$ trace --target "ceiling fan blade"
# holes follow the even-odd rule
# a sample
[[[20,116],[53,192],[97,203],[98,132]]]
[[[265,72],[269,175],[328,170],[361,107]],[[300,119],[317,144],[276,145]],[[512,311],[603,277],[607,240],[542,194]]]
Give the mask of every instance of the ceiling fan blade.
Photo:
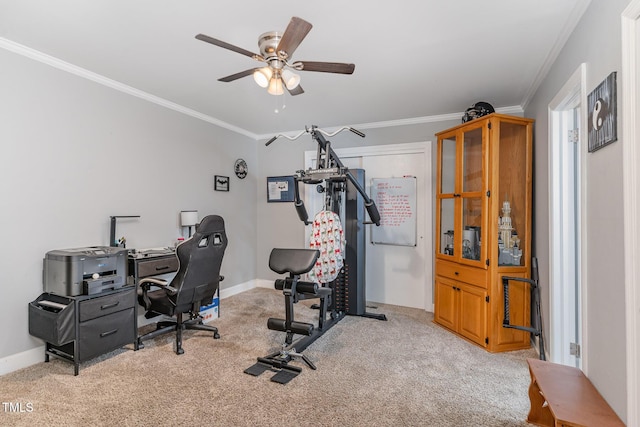
[[[196,39],[207,42],[220,47],[227,49],[258,60],[263,60],[263,58],[259,55],[244,49],[228,43],[211,37],[203,34],[199,34],[195,36]]]
[[[299,85],[294,88],[295,89],[289,90],[287,87],[288,92],[293,96],[298,95],[304,93],[304,91],[300,85]],[[285,87],[286,89],[286,84]]]
[[[253,68],[224,77],[218,79],[218,81],[225,82],[229,82],[251,75],[256,70],[260,68]]]
[[[355,65],[346,63],[324,62],[302,61],[296,61],[295,65],[301,64],[302,68],[299,69],[302,71],[307,71],[324,72],[344,74],[352,74],[355,69]]]
[[[296,49],[312,28],[312,24],[298,17],[292,17],[292,18],[281,38],[278,45],[277,50],[278,55],[282,51],[286,53],[286,57],[284,59],[291,57]]]

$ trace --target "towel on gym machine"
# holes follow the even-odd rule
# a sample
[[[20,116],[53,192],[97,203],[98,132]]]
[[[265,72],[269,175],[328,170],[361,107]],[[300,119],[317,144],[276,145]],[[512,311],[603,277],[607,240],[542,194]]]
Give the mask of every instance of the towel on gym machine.
[[[345,243],[343,228],[339,217],[335,212],[324,210],[316,214],[312,223],[311,233],[309,241],[309,248],[320,250],[320,255],[315,265],[308,274],[310,279],[319,283],[328,283],[336,279],[344,263],[344,257]]]

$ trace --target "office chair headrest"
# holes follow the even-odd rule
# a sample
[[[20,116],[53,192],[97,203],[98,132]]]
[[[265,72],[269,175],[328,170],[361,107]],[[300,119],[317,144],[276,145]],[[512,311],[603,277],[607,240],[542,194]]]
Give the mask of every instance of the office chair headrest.
[[[223,218],[217,215],[208,215],[203,218],[196,228],[196,234],[200,233],[206,235],[215,232],[219,232],[224,231],[224,222]]]

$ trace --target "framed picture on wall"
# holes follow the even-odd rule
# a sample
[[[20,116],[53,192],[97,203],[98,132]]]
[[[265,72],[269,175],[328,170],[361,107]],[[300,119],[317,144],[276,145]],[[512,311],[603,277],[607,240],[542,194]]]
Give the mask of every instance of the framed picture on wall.
[[[230,177],[226,176],[215,175],[214,180],[214,189],[217,191],[229,191],[229,178]]]
[[[275,177],[267,177],[267,203],[280,202],[294,202],[295,180],[294,176],[277,176]]]
[[[594,89],[588,96],[587,102],[588,108],[588,151],[593,152],[617,140],[617,107],[616,84],[616,72],[612,72],[609,76]]]

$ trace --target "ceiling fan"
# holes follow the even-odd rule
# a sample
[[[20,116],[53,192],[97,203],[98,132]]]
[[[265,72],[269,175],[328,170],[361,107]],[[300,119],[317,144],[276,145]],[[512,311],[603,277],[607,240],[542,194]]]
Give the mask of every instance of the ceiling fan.
[[[312,24],[298,17],[292,17],[284,33],[273,31],[262,34],[258,40],[260,55],[203,34],[196,35],[196,39],[204,41],[229,50],[245,55],[255,60],[266,63],[266,66],[253,68],[218,79],[223,82],[230,82],[252,74],[257,84],[267,89],[268,93],[275,95],[283,95],[285,87],[291,95],[298,95],[305,92],[300,85],[300,76],[290,70],[309,71],[345,74],[352,74],[355,68],[354,64],[330,62],[295,61],[291,63],[291,58],[294,52],[312,28]]]

